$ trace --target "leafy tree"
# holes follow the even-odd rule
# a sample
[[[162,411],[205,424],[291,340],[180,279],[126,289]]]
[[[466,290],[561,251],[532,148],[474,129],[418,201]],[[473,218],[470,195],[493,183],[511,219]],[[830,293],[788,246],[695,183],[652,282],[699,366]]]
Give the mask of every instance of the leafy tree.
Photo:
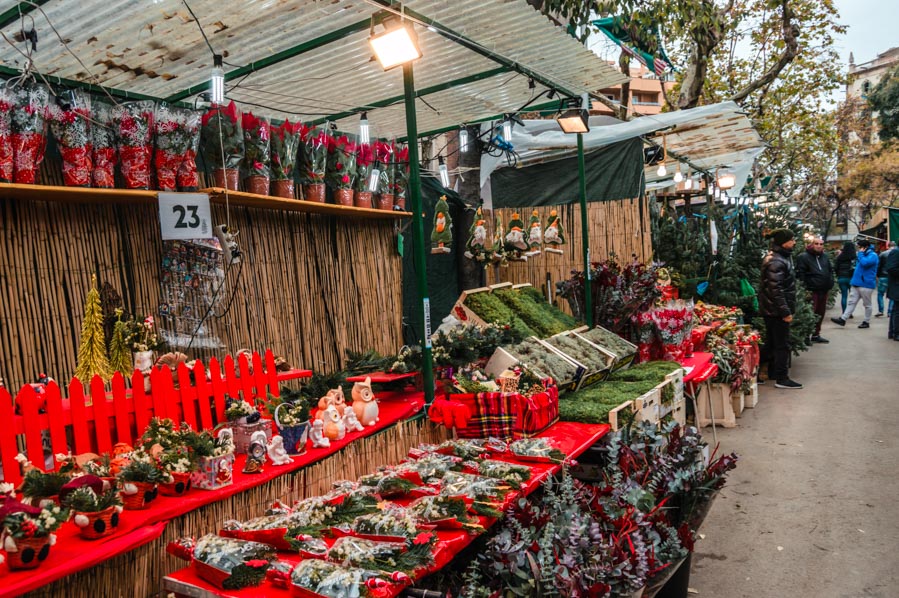
[[[899,140],[899,64],[882,77],[868,97],[868,101],[872,110],[877,111],[877,120],[879,124],[879,138],[884,142]]]

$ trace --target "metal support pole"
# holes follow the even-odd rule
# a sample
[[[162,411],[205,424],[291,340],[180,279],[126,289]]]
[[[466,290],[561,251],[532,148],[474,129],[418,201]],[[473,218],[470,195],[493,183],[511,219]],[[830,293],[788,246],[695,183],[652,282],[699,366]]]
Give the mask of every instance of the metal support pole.
[[[422,375],[426,406],[430,405],[434,399],[433,357],[432,359],[430,308],[428,292],[422,199],[421,192],[420,171],[413,67],[411,62],[407,62],[403,66],[404,96],[410,169],[408,188],[413,220],[412,226],[413,240],[413,261],[415,265],[418,295],[423,315],[422,350],[423,354]]]
[[[587,324],[591,329],[594,325],[593,318],[594,317],[592,305],[592,288],[590,255],[588,221],[586,191],[586,179],[583,138],[582,134],[578,133],[577,138],[578,152],[579,196],[581,216],[582,238],[585,279],[585,319]]]

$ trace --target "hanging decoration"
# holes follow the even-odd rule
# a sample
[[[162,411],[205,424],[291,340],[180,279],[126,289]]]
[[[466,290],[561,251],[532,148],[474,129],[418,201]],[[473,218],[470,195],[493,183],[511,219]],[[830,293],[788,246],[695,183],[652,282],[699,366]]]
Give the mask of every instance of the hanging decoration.
[[[464,256],[486,266],[492,260],[492,251],[487,247],[488,237],[486,222],[484,218],[482,207],[478,207],[475,216],[474,221],[470,229],[470,234],[466,246]]]
[[[84,308],[84,317],[81,329],[81,339],[78,352],[75,376],[85,384],[88,384],[94,375],[99,375],[105,382],[112,378],[112,374],[107,354],[103,324],[103,316],[99,293],[97,287],[96,275],[92,275],[91,288],[86,297]]]
[[[533,210],[529,221],[528,242],[529,250],[526,255],[530,257],[540,255],[543,242],[543,237],[538,210]]]
[[[493,238],[492,255],[492,259],[493,263],[502,266],[508,266],[507,262],[508,258],[505,246],[505,234],[503,222],[501,216],[497,213],[495,220],[495,225]]]
[[[431,239],[432,246],[431,253],[433,254],[450,253],[452,242],[452,221],[445,195],[440,197],[435,207],[435,216]]]
[[[544,248],[546,252],[561,254],[565,252],[560,248],[566,244],[564,232],[560,218],[556,209],[552,209],[546,223],[544,231]]]
[[[508,255],[508,259],[519,261],[526,261],[527,257],[524,253],[528,248],[528,244],[526,236],[524,223],[521,219],[519,214],[516,212],[512,214],[509,224],[509,232],[504,236],[505,244],[505,249]]]
[[[34,184],[46,149],[46,121],[45,116],[49,98],[49,92],[46,86],[31,83],[24,87],[13,89],[14,101],[12,107],[12,132],[11,136],[13,153],[13,182],[21,184]]]
[[[91,162],[91,97],[81,90],[72,90],[61,94],[57,99],[48,106],[48,118],[51,130],[57,142],[62,159],[62,169],[65,186],[90,187],[92,167]]]

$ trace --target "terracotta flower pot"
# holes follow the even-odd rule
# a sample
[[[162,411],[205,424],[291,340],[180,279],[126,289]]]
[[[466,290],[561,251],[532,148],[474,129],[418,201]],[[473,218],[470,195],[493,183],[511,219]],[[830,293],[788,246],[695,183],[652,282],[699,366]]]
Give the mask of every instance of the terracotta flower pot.
[[[179,496],[184,494],[191,489],[191,472],[172,472],[171,475],[173,477],[174,481],[170,483],[160,484],[158,488],[161,495],[170,496]]]
[[[392,211],[394,202],[394,194],[379,194],[378,199],[377,208],[381,210]]]
[[[125,509],[130,510],[142,510],[148,508],[149,504],[157,497],[157,484],[142,482],[123,482],[122,500]],[[136,487],[136,492],[130,493],[125,492],[129,485]]]
[[[353,189],[336,189],[334,192],[334,197],[335,201],[338,205],[349,206],[353,206]]]
[[[304,195],[304,199],[311,202],[324,203],[325,201],[325,186],[323,183],[307,184],[303,186]]]
[[[120,522],[120,508],[113,506],[99,512],[92,512],[88,513],[76,512],[74,519],[75,524],[79,529],[79,533],[82,538],[88,540],[94,540],[112,534],[117,528]]]
[[[294,181],[290,180],[275,180],[271,182],[272,192],[271,192],[273,196],[285,198],[294,199],[295,197]]]
[[[244,178],[245,187],[247,192],[259,195],[269,195],[269,178],[265,176],[254,175]]]
[[[398,207],[400,211],[405,211],[405,199],[407,198],[398,196],[394,198],[394,205]]]
[[[370,192],[354,191],[354,206],[362,208],[372,208],[372,193]]]
[[[238,169],[226,168],[224,169],[217,169],[213,171],[214,187],[225,188],[234,191],[239,191],[239,173]]]
[[[24,570],[37,568],[48,557],[50,546],[50,539],[48,535],[41,537],[14,539],[18,551],[14,552],[7,551],[7,564],[10,570]]]

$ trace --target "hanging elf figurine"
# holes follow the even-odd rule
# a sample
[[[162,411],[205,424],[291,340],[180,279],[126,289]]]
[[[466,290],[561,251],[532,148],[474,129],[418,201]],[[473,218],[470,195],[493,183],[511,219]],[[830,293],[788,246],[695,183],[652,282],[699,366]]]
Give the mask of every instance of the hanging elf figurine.
[[[501,217],[497,214],[495,221],[495,225],[492,250],[492,261],[496,264],[502,266],[507,266],[507,254],[505,249],[504,234],[504,227]]]
[[[474,222],[470,230],[470,235],[466,245],[465,257],[473,260],[486,266],[491,259],[491,253],[487,246],[487,231],[486,222],[483,216],[482,208],[478,207],[475,215]]]
[[[561,247],[566,243],[560,219],[558,215],[557,210],[553,209],[548,217],[544,233],[544,239],[545,251],[553,253],[563,254]]]
[[[529,250],[526,255],[530,257],[538,255],[541,253],[541,249],[543,242],[543,238],[540,220],[538,211],[535,208],[532,212],[529,222],[528,242]]]
[[[523,254],[528,248],[527,239],[525,235],[525,226],[518,213],[516,212],[511,215],[509,232],[505,236],[505,248],[508,255],[509,259],[517,261],[526,261],[527,257]]]
[[[446,200],[446,196],[441,196],[435,207],[435,219],[431,237],[432,247],[431,254],[451,253],[452,241],[452,221]]]

